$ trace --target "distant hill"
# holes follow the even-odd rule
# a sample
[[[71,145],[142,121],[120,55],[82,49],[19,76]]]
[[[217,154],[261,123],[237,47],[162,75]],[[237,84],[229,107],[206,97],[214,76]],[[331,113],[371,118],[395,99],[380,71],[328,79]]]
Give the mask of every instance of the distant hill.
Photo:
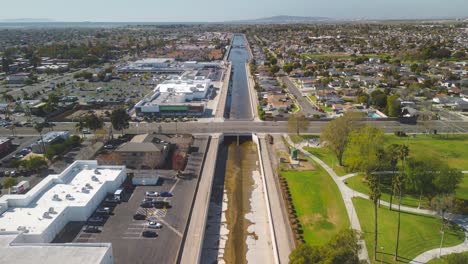
[[[231,21],[227,23],[251,23],[272,24],[278,24],[299,23],[311,23],[324,22],[333,21],[333,19],[326,17],[317,17],[295,16],[291,16],[282,15],[278,16],[275,16],[263,18],[248,20],[243,20]]]
[[[51,19],[35,18],[37,19],[31,18],[19,18],[17,19],[0,19],[0,23],[32,23],[49,22],[55,22],[55,21]]]

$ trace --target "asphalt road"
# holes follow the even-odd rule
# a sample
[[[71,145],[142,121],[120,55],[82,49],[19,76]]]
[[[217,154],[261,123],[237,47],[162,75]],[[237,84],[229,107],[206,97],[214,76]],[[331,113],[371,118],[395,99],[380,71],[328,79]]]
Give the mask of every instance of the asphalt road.
[[[191,134],[216,133],[288,133],[288,128],[287,121],[267,121],[263,122],[245,121],[225,121],[223,122],[201,122],[141,123],[136,127],[136,123],[131,123],[130,128],[124,131],[126,133],[132,133],[136,134],[156,132],[160,130],[163,133],[187,133]],[[394,121],[362,121],[365,123],[382,129],[387,133],[392,133],[399,130],[409,133],[422,133],[436,129],[440,133],[450,132],[453,133],[468,133],[468,122],[464,121],[435,121],[419,122],[415,125],[404,124]],[[304,131],[300,133],[320,133],[322,128],[329,121],[311,121],[309,127]],[[75,123],[71,122],[58,122],[53,130],[68,130],[76,133]],[[16,129],[16,136],[36,136],[38,135],[34,128],[22,127]],[[0,128],[0,135],[5,136],[11,136],[11,131],[5,128]],[[105,125],[109,127],[110,123]]]
[[[282,76],[282,81],[286,86],[291,94],[293,94],[296,100],[299,104],[301,108],[304,115],[308,117],[312,115],[317,112],[304,96],[303,98],[301,93],[295,84],[291,81],[289,77],[286,76]]]

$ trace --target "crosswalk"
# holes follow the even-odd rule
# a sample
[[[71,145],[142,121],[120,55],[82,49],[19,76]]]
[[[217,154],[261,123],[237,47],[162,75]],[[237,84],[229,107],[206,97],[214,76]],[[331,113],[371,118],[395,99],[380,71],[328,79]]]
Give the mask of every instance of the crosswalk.
[[[167,209],[146,208],[138,208],[137,212],[135,213],[139,214],[146,215],[148,219],[152,217],[161,218],[165,217],[167,213]]]

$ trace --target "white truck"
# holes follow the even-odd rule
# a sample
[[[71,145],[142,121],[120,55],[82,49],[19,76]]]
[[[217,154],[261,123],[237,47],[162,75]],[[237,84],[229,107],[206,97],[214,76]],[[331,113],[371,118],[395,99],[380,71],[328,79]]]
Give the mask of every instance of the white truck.
[[[26,192],[29,188],[30,186],[29,181],[21,181],[21,182],[17,184],[17,185],[13,187],[12,192],[14,194],[22,194]]]

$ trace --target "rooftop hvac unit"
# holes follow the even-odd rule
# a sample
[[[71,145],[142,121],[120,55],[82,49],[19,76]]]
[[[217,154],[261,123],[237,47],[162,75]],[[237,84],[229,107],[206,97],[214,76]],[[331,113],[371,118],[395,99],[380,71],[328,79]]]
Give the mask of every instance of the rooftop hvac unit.
[[[92,181],[97,181],[95,182],[99,181],[97,177],[94,175],[91,177]]]
[[[60,199],[58,194],[54,194],[52,198],[53,201],[61,201],[61,199]]]
[[[48,211],[50,214],[55,214],[58,212],[55,212],[54,207],[50,207]]]
[[[68,200],[74,200],[74,197],[70,194],[66,194],[65,198]]]
[[[86,187],[82,187],[81,190],[83,193],[89,193],[89,191]]]
[[[85,187],[89,189],[93,189],[93,188],[90,183],[87,183],[86,182]]]
[[[94,172],[95,174],[100,175],[101,174],[99,170],[100,169],[95,169]]]
[[[43,218],[51,218],[48,211],[47,211],[43,213]]]

